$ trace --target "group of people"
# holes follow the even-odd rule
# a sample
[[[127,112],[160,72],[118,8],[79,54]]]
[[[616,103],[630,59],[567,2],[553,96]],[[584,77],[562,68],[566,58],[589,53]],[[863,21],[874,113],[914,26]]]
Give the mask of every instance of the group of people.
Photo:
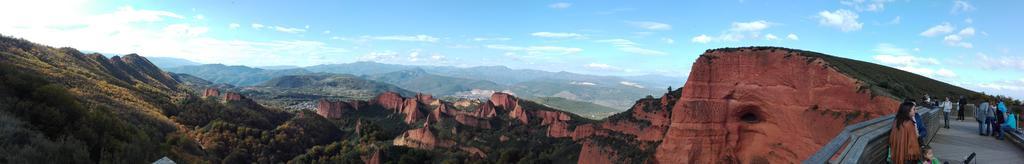
[[[889,138],[890,150],[890,159],[892,163],[898,164],[909,163],[913,164],[920,163],[939,163],[940,161],[935,158],[932,153],[930,148],[925,141],[927,133],[927,129],[924,122],[921,117],[917,112],[917,106],[938,107],[942,110],[945,123],[944,128],[949,128],[949,115],[953,110],[955,106],[958,113],[956,120],[963,121],[967,102],[965,97],[961,95],[955,104],[948,96],[942,102],[932,102],[933,99],[926,94],[921,104],[917,104],[914,100],[908,100],[900,104],[896,114],[894,124],[891,129]],[[1016,133],[1021,134],[1016,129],[1016,115],[1008,113],[1006,105],[1001,99],[994,103],[984,101],[980,104],[978,109],[974,111],[975,117],[979,125],[979,131],[980,135],[998,137],[996,138],[1003,141],[1006,132]]]
[[[997,103],[991,103],[987,101],[983,101],[975,112],[975,118],[979,125],[979,135],[988,136],[995,136],[998,140],[1003,140],[1006,132],[1019,133],[1016,129],[1016,115],[1008,113],[1005,103],[1000,99]]]

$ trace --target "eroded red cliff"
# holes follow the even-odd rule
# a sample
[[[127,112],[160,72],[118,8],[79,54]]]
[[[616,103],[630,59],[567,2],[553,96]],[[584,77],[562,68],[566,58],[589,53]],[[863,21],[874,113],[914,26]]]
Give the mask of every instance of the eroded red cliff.
[[[830,67],[822,59],[803,56],[790,51],[771,49],[740,49],[728,51],[707,51],[694,63],[680,99],[672,108],[671,123],[655,155],[658,163],[748,163],[754,161],[764,161],[772,163],[793,163],[805,159],[842,130],[843,126],[893,112],[898,102],[894,98],[880,96],[874,97],[870,93],[859,90],[860,82]]]

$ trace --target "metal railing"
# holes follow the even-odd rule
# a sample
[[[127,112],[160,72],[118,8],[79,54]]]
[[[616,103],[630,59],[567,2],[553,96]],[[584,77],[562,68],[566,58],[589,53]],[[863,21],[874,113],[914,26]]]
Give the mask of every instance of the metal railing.
[[[884,163],[888,155],[888,136],[894,120],[894,113],[877,118],[850,125],[844,128],[842,132],[831,140],[817,152],[802,163],[831,163],[835,164],[874,163]],[[918,107],[927,129],[928,134],[925,139],[925,143],[929,143],[940,127],[940,122],[942,118],[941,110],[937,108]]]

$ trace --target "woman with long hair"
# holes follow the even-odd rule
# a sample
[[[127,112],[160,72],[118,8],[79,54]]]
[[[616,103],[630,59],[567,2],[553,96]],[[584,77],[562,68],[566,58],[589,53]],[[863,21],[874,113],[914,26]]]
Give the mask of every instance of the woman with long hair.
[[[895,120],[889,136],[891,159],[894,164],[917,163],[922,157],[920,146],[918,140],[918,136],[914,119],[913,118],[913,114],[915,111],[915,105],[911,102],[905,102],[900,105],[895,117]]]

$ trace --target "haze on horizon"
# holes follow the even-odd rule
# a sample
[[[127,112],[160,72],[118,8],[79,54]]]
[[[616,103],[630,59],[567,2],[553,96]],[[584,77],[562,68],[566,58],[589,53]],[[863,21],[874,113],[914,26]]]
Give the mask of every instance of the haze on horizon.
[[[674,1],[613,2],[561,1],[388,1],[320,1],[299,3],[272,1],[40,1],[4,1],[6,10],[0,11],[0,34],[22,38],[49,45],[74,47],[80,50],[119,54],[138,53],[144,56],[174,57],[205,63],[222,63],[231,65],[268,66],[288,65],[303,66],[370,61],[392,64],[454,66],[460,67],[501,65],[517,69],[533,69],[604,75],[633,75],[654,74],[679,77],[687,75],[693,60],[706,49],[749,46],[777,46],[813,51],[895,67],[973,90],[1024,98],[1024,49],[1018,48],[1024,36],[1019,29],[1024,1],[929,1],[861,0],[819,1],[797,3],[753,0],[680,2]]]

